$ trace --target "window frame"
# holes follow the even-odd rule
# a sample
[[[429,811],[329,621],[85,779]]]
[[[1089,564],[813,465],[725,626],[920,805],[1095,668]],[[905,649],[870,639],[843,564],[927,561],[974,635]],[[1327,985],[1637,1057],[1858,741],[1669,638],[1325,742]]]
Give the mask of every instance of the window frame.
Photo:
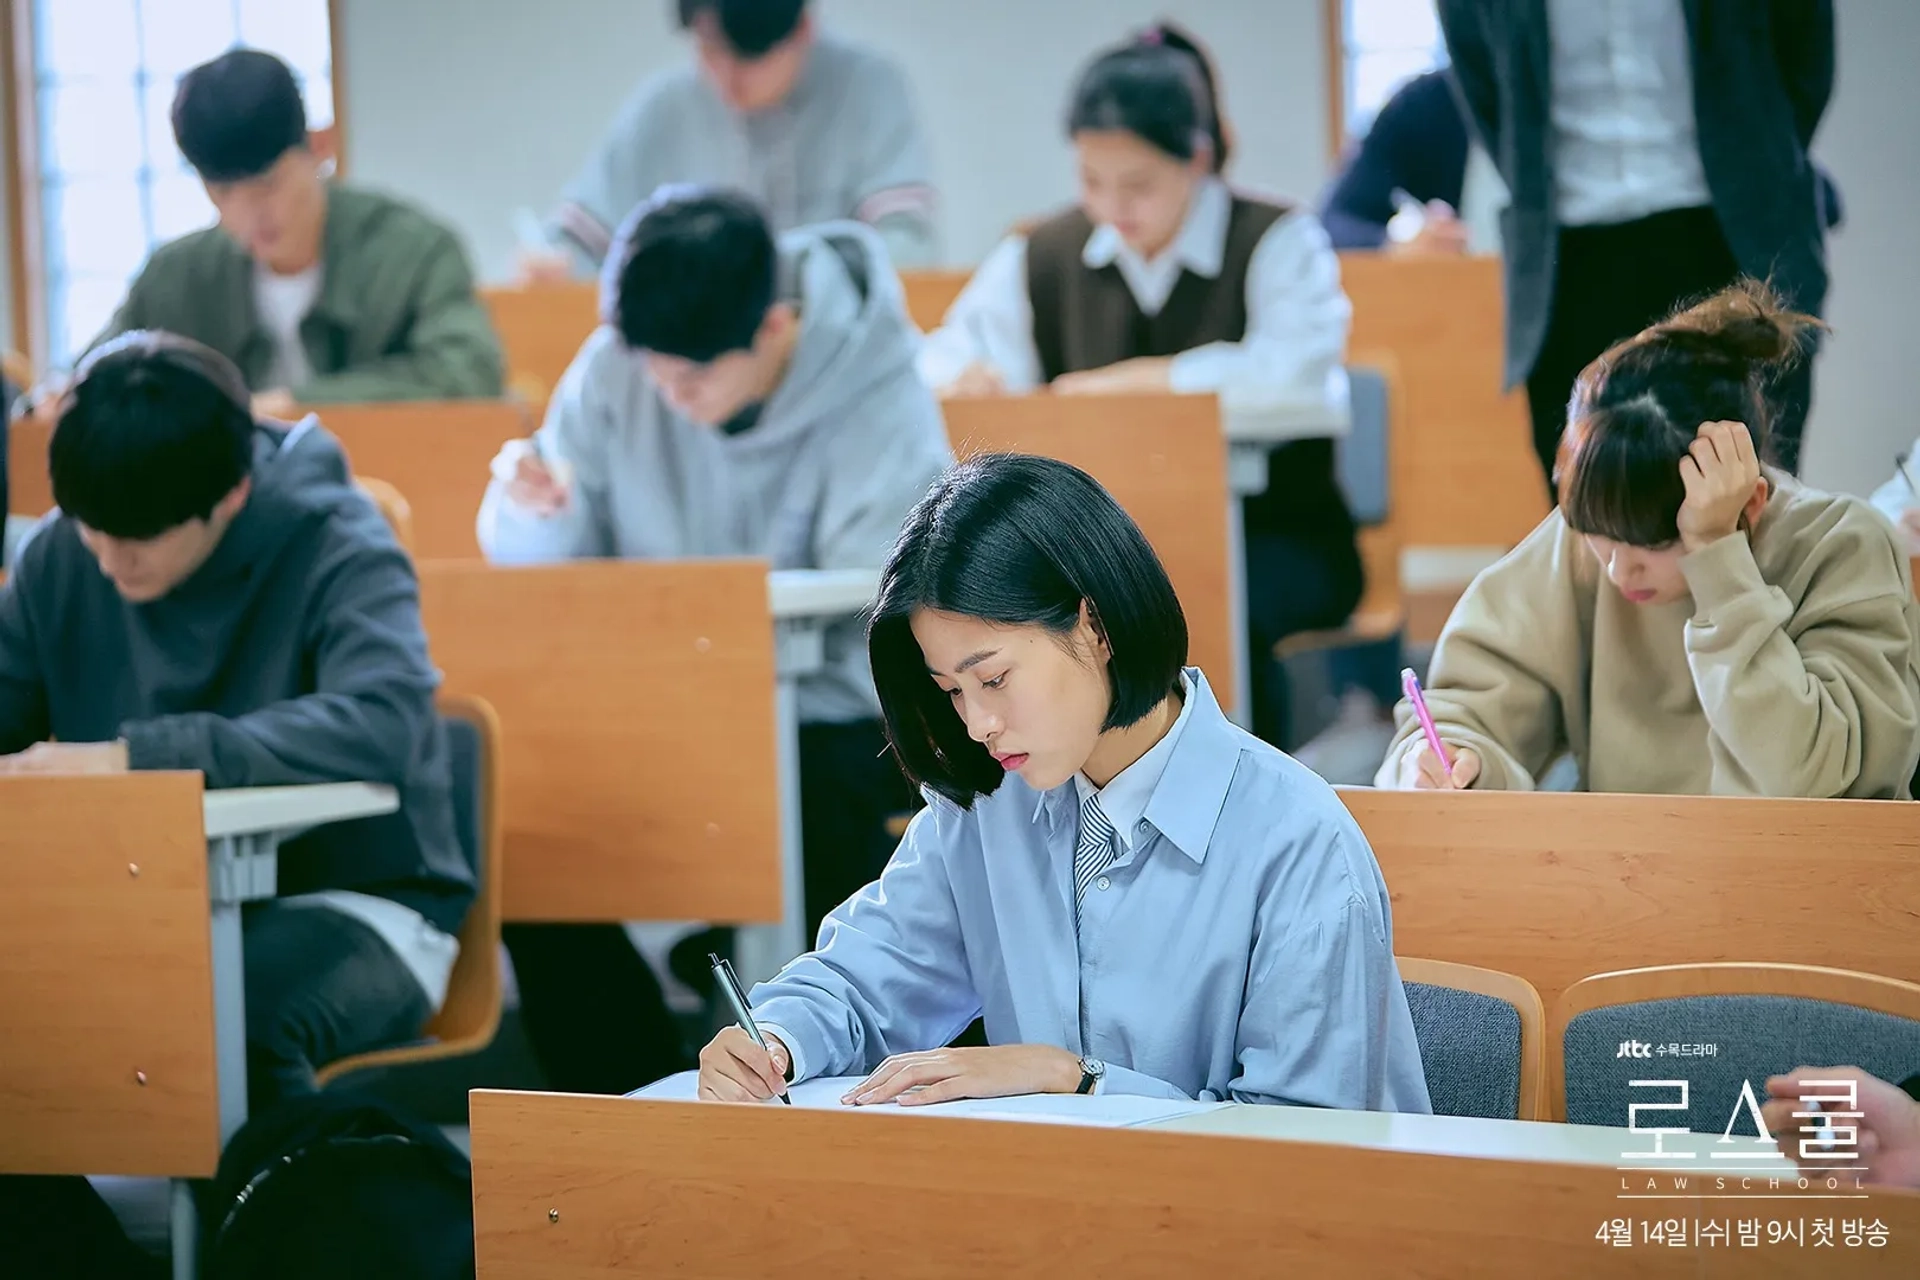
[[[6,281],[10,292],[10,333],[13,347],[25,355],[34,370],[44,373],[50,356],[42,171],[39,155],[39,69],[35,62],[34,0],[0,0],[0,67],[6,70],[13,91],[5,105],[5,129],[0,131],[0,171],[4,171],[7,231]],[[341,3],[327,0],[330,77],[334,107],[332,124],[316,133],[319,145],[333,157],[335,177],[346,174],[346,75]]]

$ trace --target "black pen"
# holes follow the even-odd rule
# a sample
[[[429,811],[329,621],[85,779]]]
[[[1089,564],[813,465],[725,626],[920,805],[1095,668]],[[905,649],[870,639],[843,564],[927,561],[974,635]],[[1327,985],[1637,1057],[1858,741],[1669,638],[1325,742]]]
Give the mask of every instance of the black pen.
[[[740,986],[729,961],[715,953],[708,953],[717,984],[732,1005],[737,1023],[753,1040],[761,1048],[771,1054],[768,1044],[750,1012],[744,992]],[[783,1092],[776,1095],[784,1104],[791,1105],[791,1098]]]

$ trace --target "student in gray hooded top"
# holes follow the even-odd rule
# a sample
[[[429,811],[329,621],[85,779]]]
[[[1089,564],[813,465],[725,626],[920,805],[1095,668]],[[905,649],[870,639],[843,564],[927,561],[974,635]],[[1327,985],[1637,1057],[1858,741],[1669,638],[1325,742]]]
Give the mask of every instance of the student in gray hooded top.
[[[528,275],[549,277],[573,267],[596,267],[606,256],[615,226],[660,186],[675,183],[711,183],[749,191],[766,211],[776,231],[840,219],[860,220],[878,229],[897,267],[927,267],[935,259],[934,196],[927,151],[904,75],[896,65],[872,51],[820,32],[805,0],[677,0],[678,23],[695,37],[699,62],[649,79],[638,88],[564,193],[549,233],[564,252],[528,255],[521,264]]]
[[[952,459],[938,405],[915,371],[917,340],[879,236],[865,225],[845,221],[774,236],[763,214],[744,195],[678,187],[640,207],[617,237],[602,284],[602,323],[562,379],[538,436],[506,446],[477,521],[481,549],[496,563],[533,563],[595,557],[658,558],[725,555],[763,557],[776,568],[876,568],[884,562],[907,513]],[[825,669],[799,685],[802,832],[807,916],[812,923],[878,874],[893,849],[884,822],[912,806],[912,794],[889,759],[858,620],[851,620],[827,631]],[[670,1055],[620,1069],[589,1045],[593,1091],[636,1087],[673,1065]],[[587,946],[583,932],[516,927],[516,972],[528,946]],[[620,966],[637,990],[649,977],[610,937],[598,962]],[[655,1012],[595,1009],[588,1031],[616,1017],[631,1025]],[[549,1068],[565,1049],[543,1049],[535,1045]],[[553,1042],[578,1034],[551,1023]]]

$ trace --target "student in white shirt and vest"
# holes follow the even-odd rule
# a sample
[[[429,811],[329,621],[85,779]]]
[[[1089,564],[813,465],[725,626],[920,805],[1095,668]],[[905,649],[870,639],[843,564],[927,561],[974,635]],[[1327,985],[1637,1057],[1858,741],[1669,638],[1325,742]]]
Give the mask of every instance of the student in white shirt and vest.
[[[806,0],[677,0],[677,18],[698,45],[698,63],[654,76],[640,85],[564,193],[548,234],[557,248],[523,254],[523,274],[542,279],[597,269],[627,213],[664,185],[711,184],[744,191],[766,210],[776,232],[838,220],[861,220],[878,230],[897,268],[932,266],[937,250],[930,160],[904,73],[880,53],[821,32]]]
[[[1079,157],[1081,204],[1003,241],[987,258],[921,351],[921,374],[946,396],[1050,389],[1054,394],[1217,393],[1228,416],[1280,408],[1322,408],[1337,418],[1347,405],[1348,384],[1342,364],[1351,310],[1327,236],[1312,213],[1238,194],[1219,178],[1230,152],[1210,67],[1190,38],[1164,25],[1095,59],[1082,74],[1072,96],[1067,127]],[[1280,744],[1287,719],[1283,682],[1270,654],[1285,635],[1342,624],[1359,601],[1364,584],[1353,522],[1335,477],[1333,439],[1309,437],[1271,450],[1267,490],[1243,503],[1254,731]]]
[[[1818,315],[1827,289],[1821,187],[1807,151],[1832,91],[1835,67],[1832,0],[1438,0],[1455,81],[1471,119],[1512,193],[1501,227],[1507,264],[1507,381],[1527,385],[1537,452],[1549,482],[1574,378],[1602,351],[1662,318],[1680,303],[1717,291],[1744,274],[1767,280],[1796,311]],[[1773,438],[1774,460],[1788,474],[1798,470],[1801,433],[1811,393],[1813,334],[1808,355],[1785,376]]]
[[[1075,1091],[1423,1113],[1432,1110],[1419,1045],[1393,954],[1389,895],[1366,839],[1329,786],[1303,766],[1228,722],[1199,670],[1185,667],[1188,629],[1165,571],[1138,528],[1090,476],[1055,460],[998,454],[955,467],[909,516],[885,568],[866,644],[893,754],[929,800],[880,877],[827,916],[815,947],[749,995],[767,1048],[733,1026],[701,1052],[700,1098],[761,1102],[810,1077],[864,1076],[844,1097],[853,1106]],[[952,1044],[977,1016],[984,1020],[985,1045]]]

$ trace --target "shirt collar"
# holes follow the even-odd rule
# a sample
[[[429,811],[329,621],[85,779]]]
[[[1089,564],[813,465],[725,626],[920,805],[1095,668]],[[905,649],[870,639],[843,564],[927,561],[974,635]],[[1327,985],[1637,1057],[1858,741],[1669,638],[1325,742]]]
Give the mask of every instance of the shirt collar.
[[[1141,816],[1194,862],[1203,863],[1242,749],[1242,732],[1226,718],[1201,671],[1190,667],[1183,672],[1189,694],[1174,728],[1141,760],[1109,784],[1107,792],[1164,746],[1165,757],[1150,787]],[[1037,795],[1033,817],[1036,823],[1044,816],[1054,825],[1077,813],[1080,779]],[[1102,808],[1113,818],[1106,791],[1102,793]]]
[[[1183,733],[1191,717],[1194,704],[1191,688],[1187,686],[1180,711],[1166,733],[1137,760],[1119,773],[1103,788],[1097,787],[1081,772],[1074,780],[1079,801],[1083,805],[1092,797],[1097,797],[1101,810],[1113,827],[1123,851],[1134,846],[1135,826],[1141,821],[1178,739]]]
[[[1172,244],[1150,263],[1129,247],[1111,224],[1099,224],[1083,248],[1083,264],[1097,270],[1124,258],[1139,267],[1155,265],[1169,257],[1180,266],[1205,278],[1217,278],[1223,270],[1227,233],[1232,210],[1231,192],[1219,178],[1206,178],[1196,188],[1182,224]]]

